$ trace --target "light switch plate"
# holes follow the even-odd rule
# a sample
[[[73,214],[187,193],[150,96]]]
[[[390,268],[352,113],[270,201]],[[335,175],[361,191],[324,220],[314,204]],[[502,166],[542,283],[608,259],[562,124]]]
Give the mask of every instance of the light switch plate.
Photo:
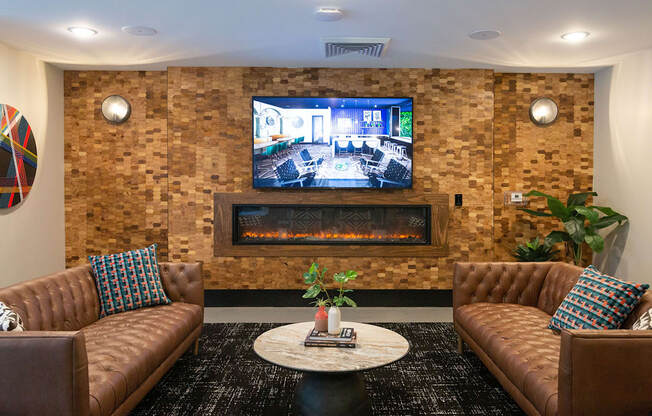
[[[528,202],[528,198],[523,195],[525,194],[521,191],[509,191],[504,193],[504,206],[513,206],[522,207],[527,206]]]

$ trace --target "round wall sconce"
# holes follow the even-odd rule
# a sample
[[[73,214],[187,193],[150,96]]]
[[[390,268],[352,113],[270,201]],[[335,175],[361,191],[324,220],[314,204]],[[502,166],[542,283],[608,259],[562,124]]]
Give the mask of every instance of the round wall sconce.
[[[104,118],[109,122],[115,124],[120,124],[126,121],[130,117],[131,107],[128,101],[123,97],[119,95],[110,95],[103,100],[101,107],[101,111]]]
[[[553,124],[557,118],[558,114],[558,106],[552,99],[545,97],[534,99],[531,104],[529,110],[529,116],[531,120],[535,125],[543,127]]]

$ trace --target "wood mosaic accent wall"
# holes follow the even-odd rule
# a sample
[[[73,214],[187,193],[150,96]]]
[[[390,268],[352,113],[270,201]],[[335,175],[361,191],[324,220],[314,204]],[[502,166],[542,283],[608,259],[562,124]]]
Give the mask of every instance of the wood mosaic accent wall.
[[[593,182],[593,139],[594,79],[593,74],[531,74],[497,73],[495,77],[494,148],[494,214],[495,256],[497,260],[511,260],[510,252],[517,244],[539,235],[543,237],[551,231],[560,227],[558,220],[547,220],[530,216],[511,206],[505,207],[503,201],[504,192],[538,190],[557,197],[565,203],[568,193],[591,191]],[[531,100],[543,96],[551,97],[558,105],[559,113],[557,121],[549,127],[537,127],[530,121],[528,111]],[[544,198],[533,199],[530,208],[535,209],[547,207]]]
[[[355,269],[361,272],[356,287],[379,289],[451,289],[453,264],[457,261],[486,261],[506,258],[514,242],[537,231],[543,235],[547,227],[502,206],[502,191],[537,189],[564,195],[568,187],[584,190],[591,186],[592,164],[593,78],[589,75],[496,74],[494,101],[494,72],[489,70],[215,68],[171,68],[166,72],[65,72],[66,257],[68,266],[86,262],[86,255],[119,251],[156,242],[161,246],[161,258],[176,261],[203,261],[207,289],[294,289],[304,287],[299,276],[313,259],[331,270]],[[213,257],[213,234],[224,231],[213,227],[213,193],[251,193],[251,99],[255,95],[360,96],[414,96],[414,190],[389,191],[399,201],[406,195],[451,194],[448,239],[450,256],[437,258],[324,257],[318,246],[313,257]],[[527,108],[532,97],[546,94],[560,102],[560,120],[548,129],[535,128],[528,120]],[[105,122],[99,111],[101,99],[114,92],[125,96],[132,103],[133,113],[128,123],[116,127]],[[452,194],[464,194],[464,207],[452,207]]]
[[[493,71],[483,70],[365,69],[201,68],[170,68],[168,72],[169,92],[170,216],[169,244],[170,257],[173,261],[200,260],[204,262],[206,288],[288,289],[304,287],[300,277],[312,260],[316,260],[333,270],[353,268],[361,272],[357,287],[384,289],[434,289],[451,287],[452,263],[458,260],[489,260],[492,256],[492,240],[491,236]],[[213,232],[223,232],[213,228],[213,193],[251,192],[251,97],[257,95],[338,96],[410,96],[414,98],[414,189],[405,193],[465,193],[465,207],[451,211],[452,222],[449,238],[451,256],[444,258],[381,258],[213,257]],[[325,253],[316,246],[315,257]],[[400,191],[393,193],[400,202]]]
[[[168,215],[167,166],[167,72],[66,71],[64,77],[65,123],[65,208],[66,230],[66,263],[68,267],[88,262],[87,255],[111,253],[144,246],[154,242],[159,244],[161,260],[167,258]],[[110,94],[121,94],[131,103],[132,112],[128,121],[120,125],[106,123],[100,111],[101,101]]]

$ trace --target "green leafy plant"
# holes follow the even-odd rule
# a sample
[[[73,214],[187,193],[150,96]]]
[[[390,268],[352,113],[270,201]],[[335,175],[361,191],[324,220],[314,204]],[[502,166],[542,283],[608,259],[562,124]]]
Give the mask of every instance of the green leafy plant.
[[[538,262],[551,261],[555,260],[556,255],[560,250],[553,250],[552,247],[540,242],[539,237],[525,243],[525,245],[518,245],[512,254],[519,262]]]
[[[564,226],[564,230],[552,231],[546,236],[544,244],[550,247],[559,242],[565,243],[576,265],[581,265],[583,244],[587,244],[594,252],[601,252],[604,248],[604,241],[597,231],[617,223],[622,225],[628,218],[608,207],[600,206],[586,206],[587,199],[591,196],[597,196],[596,192],[587,192],[572,194],[568,196],[566,205],[557,198],[538,191],[530,191],[524,196],[542,197],[546,198],[550,213],[521,208],[520,210],[534,216],[543,217],[554,217],[559,219]]]
[[[303,274],[304,282],[310,285],[302,297],[308,299],[313,299],[317,298],[313,303],[318,306],[327,305],[334,305],[340,307],[346,305],[354,307],[358,305],[350,298],[344,294],[354,291],[351,289],[345,289],[344,285],[350,281],[355,280],[357,276],[357,272],[350,270],[333,274],[333,279],[337,287],[337,295],[331,298],[326,287],[326,277],[327,268],[323,267],[320,271],[319,265],[313,262],[308,271]]]

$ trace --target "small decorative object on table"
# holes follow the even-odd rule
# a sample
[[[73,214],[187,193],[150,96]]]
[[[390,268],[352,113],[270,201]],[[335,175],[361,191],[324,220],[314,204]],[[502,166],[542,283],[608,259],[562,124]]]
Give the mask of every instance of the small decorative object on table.
[[[327,330],[329,334],[338,335],[340,331],[341,314],[339,308],[345,304],[357,308],[357,304],[345,294],[353,291],[350,289],[344,289],[344,285],[357,277],[357,273],[353,270],[349,270],[345,272],[333,273],[333,279],[337,285],[339,283],[338,295],[331,298],[326,288],[325,276],[327,270],[326,266],[320,270],[318,264],[312,263],[308,271],[303,276],[305,283],[310,285],[302,298],[313,299],[323,294],[326,298],[320,297],[313,303],[320,308],[315,317],[315,328],[319,331],[323,332],[323,321],[318,322],[318,316],[323,308],[327,305],[331,305],[328,315],[327,326]]]
[[[324,332],[328,331],[328,314],[325,310],[325,308],[328,304],[326,300],[318,299],[315,303],[318,308],[318,310],[315,316],[315,325],[314,329],[320,332]]]
[[[349,348],[355,348],[357,335],[353,328],[342,328],[340,332],[336,335],[332,335],[325,332],[321,332],[314,329],[309,332],[304,342],[304,346],[311,347],[326,347]]]

